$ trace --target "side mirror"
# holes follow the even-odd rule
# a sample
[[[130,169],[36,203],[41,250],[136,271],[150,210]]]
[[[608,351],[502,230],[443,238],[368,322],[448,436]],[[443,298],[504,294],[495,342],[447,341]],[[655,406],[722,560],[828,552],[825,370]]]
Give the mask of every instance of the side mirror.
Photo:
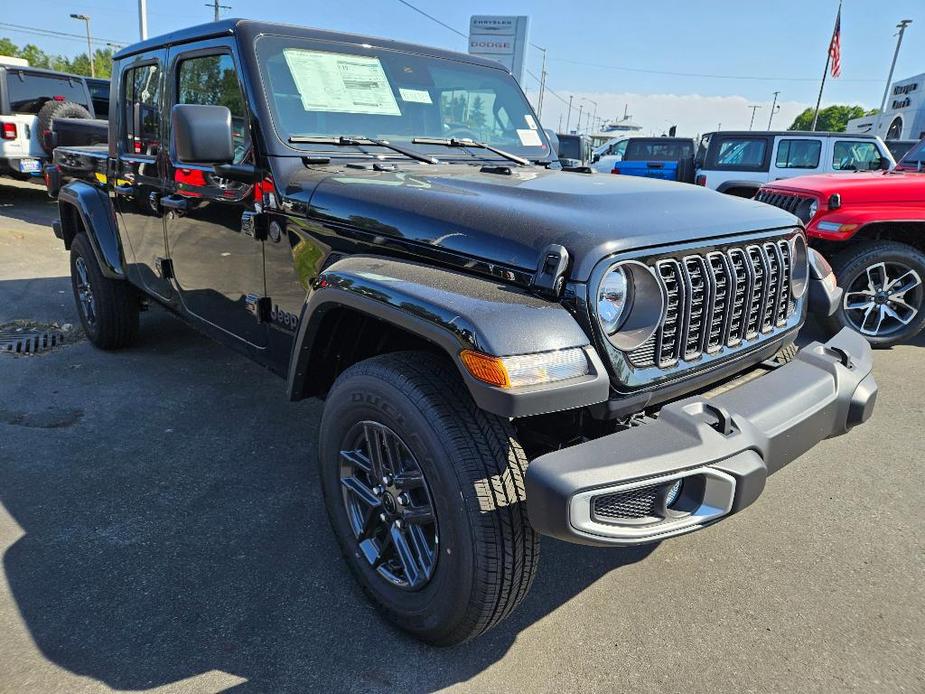
[[[175,156],[182,163],[219,164],[233,162],[234,156],[231,116],[230,110],[226,106],[187,104],[176,104],[171,111],[172,139]]]
[[[596,163],[600,160],[601,156],[600,154],[595,153],[592,157],[592,163]]]
[[[889,159],[885,157],[880,157],[879,162],[879,169],[884,170],[890,170],[891,166]]]

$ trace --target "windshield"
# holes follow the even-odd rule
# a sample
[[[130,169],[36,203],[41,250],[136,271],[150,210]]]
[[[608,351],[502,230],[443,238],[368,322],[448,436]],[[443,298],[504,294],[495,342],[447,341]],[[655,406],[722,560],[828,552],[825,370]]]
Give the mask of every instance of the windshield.
[[[925,170],[925,139],[911,148],[901,159],[896,168],[902,170]]]
[[[297,149],[331,152],[345,148],[315,143],[292,143],[291,138],[299,136],[357,136],[410,144],[414,137],[473,139],[532,160],[547,159],[550,150],[532,110],[514,79],[506,71],[449,60],[387,50],[326,43],[289,37],[262,36],[255,45],[274,124],[281,139]],[[495,157],[486,150],[453,150],[433,144],[413,145],[413,148],[446,159],[456,156]],[[346,148],[346,152],[368,149],[367,145]]]

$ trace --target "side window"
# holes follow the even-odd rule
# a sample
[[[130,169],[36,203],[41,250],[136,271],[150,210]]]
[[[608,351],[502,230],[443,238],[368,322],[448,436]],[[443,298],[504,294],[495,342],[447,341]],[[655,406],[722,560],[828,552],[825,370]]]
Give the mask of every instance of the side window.
[[[160,147],[160,113],[159,109],[160,71],[159,66],[154,63],[125,70],[123,77],[123,102],[125,111],[123,125],[123,152],[156,156]]]
[[[177,103],[184,104],[221,105],[230,109],[232,120],[233,141],[235,154],[234,163],[242,163],[250,149],[250,138],[243,95],[241,91],[232,57],[227,54],[193,57],[180,61],[178,69],[178,80]]]
[[[711,167],[741,169],[760,168],[764,166],[767,144],[767,140],[763,138],[731,138],[720,141],[716,150],[715,159]]]
[[[859,141],[836,141],[834,146],[833,159],[833,169],[850,171],[867,170],[871,169],[874,161],[877,165],[872,168],[879,168],[880,162],[880,153],[873,142]]]
[[[822,143],[818,140],[798,139],[783,139],[779,141],[775,163],[777,168],[810,169],[817,168],[820,160]]]

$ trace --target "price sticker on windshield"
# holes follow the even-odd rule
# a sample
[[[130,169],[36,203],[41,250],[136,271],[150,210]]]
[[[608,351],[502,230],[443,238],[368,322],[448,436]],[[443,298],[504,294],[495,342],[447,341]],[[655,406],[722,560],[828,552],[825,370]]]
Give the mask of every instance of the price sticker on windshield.
[[[282,51],[305,110],[310,111],[400,116],[401,112],[388,79],[378,57],[373,57],[289,48]]]
[[[529,129],[517,129],[516,132],[520,141],[523,146],[534,146],[538,147],[542,146],[542,141],[537,130]]]

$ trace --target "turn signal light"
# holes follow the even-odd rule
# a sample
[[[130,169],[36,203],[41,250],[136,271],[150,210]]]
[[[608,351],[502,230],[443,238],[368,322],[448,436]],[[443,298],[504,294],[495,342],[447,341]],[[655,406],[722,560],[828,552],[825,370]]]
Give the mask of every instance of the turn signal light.
[[[4,140],[15,140],[18,134],[17,129],[16,123],[8,122],[4,122],[2,125],[2,131],[0,131],[0,136]]]
[[[588,360],[581,347],[540,353],[500,357],[488,355],[472,350],[465,350],[460,353],[460,358],[466,368],[473,377],[481,381],[500,388],[511,388],[552,383],[587,376],[590,372]]]
[[[508,374],[501,359],[470,350],[465,350],[460,353],[460,358],[472,376],[484,382],[498,387],[507,388],[511,385]]]

